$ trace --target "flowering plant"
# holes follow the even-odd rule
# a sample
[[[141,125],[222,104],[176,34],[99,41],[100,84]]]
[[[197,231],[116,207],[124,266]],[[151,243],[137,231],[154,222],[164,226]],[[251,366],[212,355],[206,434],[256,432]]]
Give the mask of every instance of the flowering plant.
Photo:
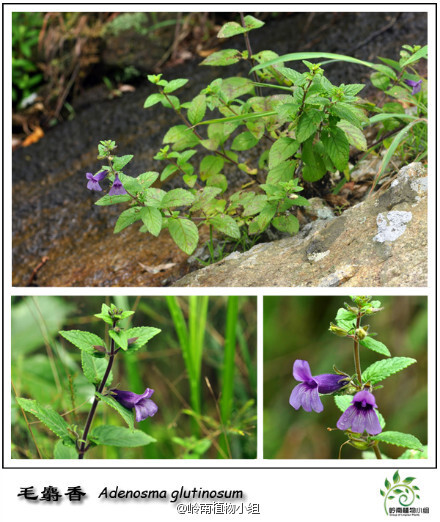
[[[324,409],[321,399],[322,395],[332,395],[337,406],[342,413],[336,423],[336,428],[327,428],[331,431],[336,430],[343,431],[347,439],[340,447],[339,458],[343,446],[348,444],[362,451],[373,451],[377,459],[383,458],[379,445],[381,442],[407,448],[420,453],[423,449],[421,442],[413,435],[394,431],[385,431],[385,420],[379,411],[382,383],[385,379],[417,362],[413,357],[392,357],[388,348],[369,331],[369,325],[362,325],[362,319],[382,311],[381,303],[370,296],[351,296],[353,304],[347,304],[337,312],[335,323],[330,323],[330,331],[336,335],[352,340],[355,369],[353,376],[334,368],[334,373],[313,376],[308,361],[296,360],[293,366],[293,377],[301,383],[294,387],[290,397],[290,405],[296,410],[302,408],[307,412],[321,413]],[[377,361],[362,371],[360,354],[363,347],[387,358]],[[376,391],[378,399],[376,404]]]
[[[80,330],[59,331],[60,335],[81,350],[82,368],[85,378],[96,388],[84,428],[80,429],[75,425],[69,425],[64,418],[51,408],[44,406],[35,400],[21,397],[17,397],[17,402],[24,411],[31,413],[35,416],[60,439],[55,446],[54,454],[56,458],[74,458],[83,459],[87,451],[96,445],[107,445],[125,447],[143,446],[156,441],[142,430],[136,429],[133,423],[142,421],[157,414],[158,407],[151,397],[155,393],[153,389],[147,388],[143,394],[111,388],[113,376],[112,368],[118,354],[131,354],[143,347],[148,341],[161,331],[155,327],[140,327],[124,328],[119,324],[135,312],[122,310],[113,305],[102,304],[101,313],[95,315],[108,325],[109,346],[96,334]],[[99,403],[104,403],[118,412],[128,427],[109,425],[101,425],[91,428]],[[103,178],[95,176],[94,180],[90,179],[90,183],[101,182]]]

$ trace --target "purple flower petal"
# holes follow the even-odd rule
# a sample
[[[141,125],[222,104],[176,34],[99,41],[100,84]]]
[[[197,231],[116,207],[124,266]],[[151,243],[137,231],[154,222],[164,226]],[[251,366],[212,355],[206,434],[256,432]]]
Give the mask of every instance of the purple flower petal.
[[[348,378],[342,375],[330,374],[324,374],[316,376],[312,376],[309,364],[306,360],[295,360],[293,367],[293,375],[295,379],[302,382],[293,389],[289,401],[292,407],[297,410],[301,407],[308,412],[314,411],[320,413],[323,409],[323,405],[320,399],[319,393],[331,393],[340,389],[346,384]]]
[[[115,179],[109,193],[110,196],[117,195],[123,195],[127,194],[127,193],[120,180],[119,179],[118,174],[116,174]]]
[[[414,95],[418,93],[421,89],[422,80],[414,81],[409,79],[405,79],[404,82],[408,85],[413,88],[411,94]]]
[[[308,362],[304,360],[297,360],[294,362],[293,369],[293,375],[296,381],[308,381],[312,379],[313,378],[311,372],[310,367]]]
[[[123,406],[129,409],[135,408],[136,417],[136,421],[139,422],[146,419],[147,417],[154,416],[158,410],[158,406],[149,398],[155,393],[153,389],[146,388],[145,392],[142,394],[138,394],[128,391],[113,389],[112,393],[115,399]]]
[[[376,414],[375,408],[377,408],[376,402],[373,394],[366,390],[362,390],[354,395],[351,405],[343,412],[336,425],[338,429],[345,430],[350,429],[354,432],[362,434],[365,430],[369,435],[376,435],[382,431],[377,413]]]
[[[86,173],[86,178],[89,180],[87,184],[87,188],[90,190],[98,191],[102,191],[102,189],[99,183],[101,181],[106,177],[107,173],[108,172],[104,170],[94,175],[91,173]]]

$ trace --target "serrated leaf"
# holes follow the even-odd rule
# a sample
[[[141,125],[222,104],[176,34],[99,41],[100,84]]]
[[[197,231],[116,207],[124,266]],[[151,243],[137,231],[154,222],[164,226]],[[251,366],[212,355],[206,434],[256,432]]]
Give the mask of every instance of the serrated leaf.
[[[254,197],[248,201],[242,203],[244,208],[243,215],[245,217],[251,216],[257,214],[262,211],[267,202],[267,196],[262,194],[258,195],[254,195]]]
[[[339,409],[343,412],[350,406],[353,399],[353,396],[349,395],[340,395],[338,396],[334,396],[335,403]]]
[[[272,220],[272,225],[279,230],[287,233],[291,235],[296,234],[299,230],[299,222],[296,216],[290,215],[286,216],[282,216],[276,217]]]
[[[337,313],[336,316],[336,320],[339,321],[343,320],[346,321],[351,321],[356,320],[357,316],[355,313],[345,309],[346,308],[339,308]]]
[[[193,253],[197,246],[199,238],[198,228],[193,222],[187,219],[183,219],[173,218],[174,219],[169,219],[168,224],[169,231],[171,236],[179,248],[189,255]]]
[[[116,410],[127,424],[129,428],[133,431],[134,429],[135,412],[134,409],[128,409],[123,406],[110,395],[103,395],[99,392],[95,392],[96,396],[100,398],[102,402],[103,402],[111,407]]]
[[[145,207],[141,209],[141,218],[148,232],[157,237],[162,229],[163,218],[161,212],[157,208],[151,207]]]
[[[182,206],[186,206],[192,204],[195,198],[193,194],[187,190],[180,188],[179,188],[168,191],[162,199],[162,208],[168,208],[166,209]]]
[[[302,143],[315,134],[322,120],[322,112],[315,109],[311,109],[301,115],[298,124],[296,131],[296,138],[299,143]]]
[[[126,156],[116,157],[116,155],[113,159],[113,167],[115,171],[119,171],[123,169],[124,166],[130,162],[133,157],[133,155],[124,155]]]
[[[115,225],[114,230],[115,234],[126,228],[137,221],[141,219],[142,215],[141,214],[141,206],[137,206],[127,209],[120,214]]]
[[[375,440],[405,448],[416,450],[423,450],[423,446],[419,440],[414,436],[410,434],[407,434],[394,431],[387,431],[371,437],[372,440]]]
[[[89,439],[97,444],[124,447],[134,447],[147,445],[157,440],[140,430],[131,431],[129,428],[114,426],[99,426],[95,428],[89,436]]]
[[[392,357],[394,358],[380,360],[375,362],[364,371],[362,375],[362,380],[365,382],[369,382],[373,385],[417,362],[415,359],[406,357]]]
[[[128,352],[132,352],[136,351],[144,346],[148,341],[161,332],[161,330],[157,328],[153,327],[133,327],[126,330],[126,332],[128,339],[137,338],[136,341],[128,346]]]
[[[155,93],[148,96],[144,103],[144,108],[148,108],[155,105],[156,104],[161,102],[165,98],[163,94],[159,93]]]
[[[275,215],[277,210],[277,205],[272,203],[268,202],[260,213],[256,218],[258,224],[260,232],[261,231],[265,230],[270,223],[272,219]]]
[[[351,105],[347,103],[342,102],[338,102],[330,108],[331,112],[342,119],[347,121],[356,127],[361,128],[368,123],[368,119],[360,108]]]
[[[228,49],[216,52],[211,54],[206,58],[202,61],[200,65],[219,66],[225,66],[230,65],[236,63],[242,59],[242,56],[240,52],[234,49]]]
[[[97,335],[93,333],[79,330],[70,330],[68,331],[59,331],[60,335],[70,342],[78,348],[85,351],[90,354],[93,355],[95,351],[93,346],[105,346],[105,342]]]
[[[71,442],[71,437],[68,428],[70,427],[65,420],[55,411],[49,407],[43,407],[35,400],[21,398],[17,398],[17,401],[23,410],[33,414],[35,416],[49,429],[56,435],[67,442]]]
[[[339,171],[343,172],[346,168],[348,164],[349,154],[349,143],[344,131],[337,127],[329,127],[327,132],[321,132],[321,139],[327,153],[335,166]]]
[[[217,230],[221,232],[226,235],[235,239],[240,239],[241,235],[239,226],[234,219],[230,216],[224,214],[210,218],[209,218],[208,222]]]
[[[295,170],[296,162],[292,160],[283,161],[271,169],[268,174],[266,179],[266,183],[273,184],[277,184],[280,182],[287,182],[293,179],[294,172]]]
[[[218,187],[212,187],[206,186],[208,187],[204,187],[202,191],[197,193],[193,204],[190,209],[192,213],[193,212],[201,209],[211,201],[218,195],[222,192],[222,189]]]
[[[299,147],[299,143],[295,140],[291,138],[287,137],[283,137],[274,142],[270,149],[268,163],[269,169],[272,169],[292,156],[296,153]]]
[[[194,125],[200,122],[204,118],[206,111],[206,98],[205,94],[200,94],[193,99],[188,108],[188,119],[190,123]]]
[[[227,38],[240,34],[247,32],[246,28],[242,27],[240,23],[234,22],[227,22],[227,23],[223,25],[219,32],[217,33],[217,37],[220,38]]]
[[[166,86],[165,84],[164,90],[164,93],[171,93],[185,85],[188,81],[188,79],[177,79],[169,81]]]
[[[253,147],[257,144],[259,140],[249,131],[245,131],[237,135],[234,139],[231,146],[231,150],[243,151],[247,150]]]
[[[78,459],[78,454],[73,444],[65,444],[63,440],[58,440],[54,447],[54,459]]]
[[[167,194],[164,190],[157,188],[147,188],[144,194],[145,198],[144,205],[147,206],[157,208],[161,208],[163,198]]]
[[[128,340],[129,338],[125,330],[119,330],[119,331],[112,329],[108,331],[109,335],[118,347],[125,351],[128,349]]]
[[[100,206],[107,206],[121,203],[131,201],[132,197],[127,194],[123,195],[117,195],[111,196],[107,194],[95,202],[95,205]]]
[[[106,359],[94,357],[88,353],[82,350],[81,355],[81,362],[84,375],[89,382],[95,385],[101,383],[108,365],[108,361]],[[110,372],[105,385],[107,386],[111,385],[113,378],[112,372]]]
[[[390,357],[391,355],[387,347],[382,343],[371,337],[368,336],[358,342],[365,347],[371,350],[386,356]]]
[[[223,167],[224,163],[224,159],[220,157],[216,156],[205,156],[202,160],[200,164],[200,178],[204,181],[212,175],[219,173]]]
[[[359,150],[366,151],[367,149],[367,141],[362,131],[355,126],[345,120],[340,120],[336,125],[345,133],[348,140],[349,144],[355,147]]]
[[[136,178],[137,183],[138,182],[142,189],[145,189],[149,187],[158,179],[159,175],[160,174],[154,171],[149,171],[141,174]]]

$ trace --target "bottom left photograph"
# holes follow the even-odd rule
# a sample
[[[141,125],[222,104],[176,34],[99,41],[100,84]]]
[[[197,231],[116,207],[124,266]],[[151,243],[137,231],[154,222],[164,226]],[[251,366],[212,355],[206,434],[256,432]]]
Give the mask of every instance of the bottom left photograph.
[[[252,296],[162,296],[104,296],[28,296],[11,298],[11,459],[255,459],[257,450],[257,364],[257,298]]]

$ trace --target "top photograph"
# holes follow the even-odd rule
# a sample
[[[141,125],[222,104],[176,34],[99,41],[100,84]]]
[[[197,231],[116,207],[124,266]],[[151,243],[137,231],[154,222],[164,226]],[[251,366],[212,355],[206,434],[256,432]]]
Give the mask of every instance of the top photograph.
[[[12,44],[12,287],[428,287],[428,13],[420,12],[15,12],[10,13]]]

